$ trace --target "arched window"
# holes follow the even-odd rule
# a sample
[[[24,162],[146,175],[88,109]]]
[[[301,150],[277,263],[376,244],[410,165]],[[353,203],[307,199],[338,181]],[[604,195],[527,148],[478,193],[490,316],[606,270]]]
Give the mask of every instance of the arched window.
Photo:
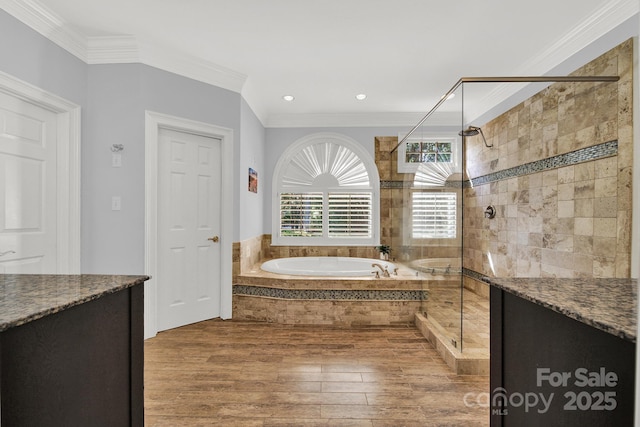
[[[343,135],[332,133],[318,133],[301,138],[286,150],[278,161],[274,173],[272,204],[273,208],[272,244],[293,246],[302,245],[327,246],[332,245],[379,245],[379,176],[373,159],[356,141]]]

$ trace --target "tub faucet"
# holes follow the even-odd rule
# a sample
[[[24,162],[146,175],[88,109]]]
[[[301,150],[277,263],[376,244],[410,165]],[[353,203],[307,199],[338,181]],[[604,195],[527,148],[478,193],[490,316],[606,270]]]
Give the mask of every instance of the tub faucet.
[[[372,263],[372,267],[378,267],[382,273],[383,275],[383,277],[390,277],[388,270],[378,263]],[[378,277],[380,276],[377,274],[377,278]],[[378,273],[379,272],[376,271],[376,273]]]

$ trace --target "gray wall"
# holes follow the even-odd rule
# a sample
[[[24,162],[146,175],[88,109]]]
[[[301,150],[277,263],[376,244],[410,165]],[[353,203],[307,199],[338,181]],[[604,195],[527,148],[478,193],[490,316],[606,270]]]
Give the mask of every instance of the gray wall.
[[[265,140],[266,136],[265,129],[244,99],[241,103],[241,133],[240,142],[239,165],[237,172],[237,180],[239,187],[238,196],[235,201],[234,211],[236,220],[234,224],[234,235],[239,237],[233,241],[241,241],[270,232],[263,228],[264,205],[268,198],[264,185],[269,181],[269,177],[265,170]],[[248,168],[254,169],[258,174],[258,193],[248,192]]]
[[[82,237],[82,271],[86,273],[106,273],[139,274],[144,272],[144,115],[141,103],[140,68],[137,64],[124,65],[91,66],[88,73],[88,102],[83,116],[82,153],[82,195],[81,199],[82,215],[81,225]],[[122,154],[122,168],[111,168],[111,153],[110,148],[112,144],[123,144],[125,148]],[[122,196],[122,211],[111,211],[111,196]]]
[[[105,273],[138,274],[144,271],[144,242],[145,191],[144,178],[145,110],[171,115],[233,129],[235,150],[239,150],[240,130],[240,95],[236,93],[140,64],[119,64],[115,65],[93,65],[89,67],[87,115],[83,124],[82,183],[82,272],[95,273]],[[111,145],[117,143],[125,146],[122,156],[122,167],[116,168],[111,166]],[[123,208],[119,211],[111,211],[111,196],[121,196]]]
[[[4,72],[75,103],[84,106],[86,97],[86,81],[87,65],[66,51],[26,26],[0,8],[0,72]]]
[[[88,65],[4,12],[0,9],[0,71],[11,75],[80,105],[82,109],[81,221],[82,273],[97,273],[140,274],[144,272],[144,152],[145,110],[168,114],[232,129],[234,133],[234,170],[239,170],[238,161],[241,149],[241,98],[240,94],[140,64]],[[125,145],[122,155],[122,168],[111,168],[111,144]],[[250,109],[242,113],[252,125],[245,126],[255,135],[262,131],[257,119],[251,119]],[[122,211],[111,211],[111,196],[122,196]],[[239,188],[247,189],[238,182],[234,186],[234,211],[239,211]],[[250,144],[263,145],[263,139],[256,139]],[[232,240],[237,241],[239,237],[236,226]]]

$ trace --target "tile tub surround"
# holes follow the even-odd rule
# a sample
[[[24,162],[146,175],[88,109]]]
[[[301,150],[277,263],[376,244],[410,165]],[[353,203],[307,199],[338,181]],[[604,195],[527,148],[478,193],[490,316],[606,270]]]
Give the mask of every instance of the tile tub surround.
[[[529,301],[628,341],[636,343],[637,325],[637,279],[603,279],[593,278],[587,279],[511,278],[485,278],[486,282],[495,287],[503,290]]]
[[[1,274],[0,279],[0,332],[44,317],[99,298],[142,283],[150,278],[146,276],[96,275],[25,275]]]
[[[249,320],[287,324],[328,325],[344,327],[359,325],[378,325],[411,324],[416,312],[420,311],[428,292],[425,288],[425,280],[415,280],[415,273],[405,268],[399,268],[398,276],[376,279],[372,277],[360,278],[340,277],[322,278],[282,275],[262,271],[258,263],[252,269],[237,277],[233,292],[233,305],[234,319]]]
[[[237,276],[247,273],[250,273],[255,265],[267,260],[275,258],[301,257],[312,256],[330,256],[353,257],[370,258],[375,259],[379,258],[379,252],[372,246],[271,246],[271,234],[266,234],[238,242],[233,242],[233,282],[236,283]]]

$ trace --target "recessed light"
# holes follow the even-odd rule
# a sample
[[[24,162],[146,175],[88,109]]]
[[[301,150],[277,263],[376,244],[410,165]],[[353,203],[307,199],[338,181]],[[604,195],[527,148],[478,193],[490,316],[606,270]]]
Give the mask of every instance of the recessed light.
[[[366,99],[367,97],[367,95],[363,93],[359,94],[358,93],[355,97],[357,100],[361,101]]]
[[[291,102],[296,98],[292,95],[285,95],[281,98],[284,100],[288,102]]]

